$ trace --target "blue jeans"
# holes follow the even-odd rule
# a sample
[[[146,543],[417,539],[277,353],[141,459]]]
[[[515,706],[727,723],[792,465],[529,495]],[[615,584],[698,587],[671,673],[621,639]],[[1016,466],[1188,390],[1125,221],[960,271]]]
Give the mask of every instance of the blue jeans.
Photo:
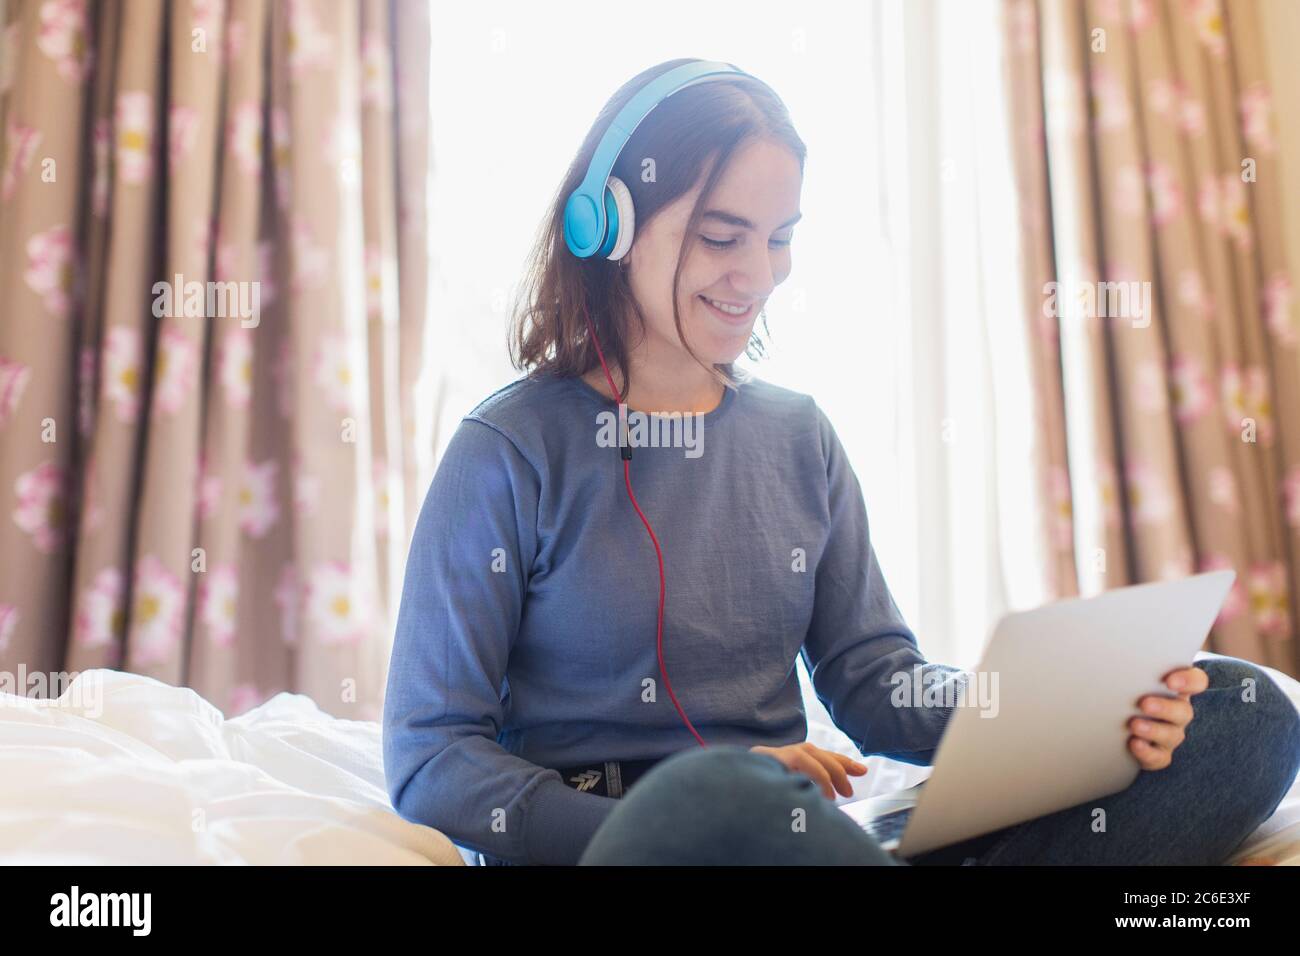
[[[974,865],[1221,865],[1277,807],[1300,769],[1300,715],[1281,689],[1256,665],[1232,658],[1196,661],[1210,678],[1209,689],[1192,697],[1194,717],[1168,768],[1142,772],[1128,789],[906,861],[915,864],[952,862]],[[679,752],[655,767],[626,794],[591,839],[578,865],[900,865],[876,841],[829,801],[807,775],[789,772],[777,759],[735,745]],[[1254,678],[1255,701],[1242,701],[1244,678]],[[1097,807],[1105,810],[1105,832],[1094,832]],[[802,830],[791,825],[799,807],[806,813]]]

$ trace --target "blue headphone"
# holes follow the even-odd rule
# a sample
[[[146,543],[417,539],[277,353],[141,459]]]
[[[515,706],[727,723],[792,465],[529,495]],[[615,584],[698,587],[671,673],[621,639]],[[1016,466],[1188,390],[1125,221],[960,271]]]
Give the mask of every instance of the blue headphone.
[[[571,252],[579,258],[588,258],[598,254],[613,260],[623,259],[632,246],[635,219],[633,203],[626,183],[611,174],[618,157],[640,122],[662,101],[687,86],[722,78],[742,76],[758,79],[728,63],[701,60],[676,67],[651,80],[628,101],[613,119],[594,152],[585,177],[566,202],[563,224],[564,239]]]

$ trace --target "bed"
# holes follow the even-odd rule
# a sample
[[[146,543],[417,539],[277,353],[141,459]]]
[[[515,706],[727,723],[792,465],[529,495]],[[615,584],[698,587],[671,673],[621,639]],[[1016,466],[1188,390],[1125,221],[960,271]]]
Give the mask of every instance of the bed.
[[[231,720],[193,691],[121,671],[99,670],[82,673],[56,702],[0,693],[0,864],[268,864],[463,865],[477,858],[436,830],[404,821],[391,809],[384,786],[379,723],[342,720],[324,713],[306,696],[283,693]],[[1300,865],[1300,780],[1277,809],[1228,862],[1253,861]],[[870,795],[912,785],[930,771],[875,756],[869,760]],[[813,723],[809,740],[830,750],[843,747],[826,726]],[[1276,671],[1269,672],[1300,708],[1300,683]],[[98,681],[99,695],[78,696],[85,681]]]
[[[460,851],[441,832],[402,820],[391,808],[384,785],[379,723],[334,719],[305,696],[283,693],[231,720],[193,691],[117,670],[82,672],[62,694],[60,701],[78,701],[78,682],[101,681],[99,698],[83,693],[79,705],[0,694],[0,864],[269,864],[464,865]]]

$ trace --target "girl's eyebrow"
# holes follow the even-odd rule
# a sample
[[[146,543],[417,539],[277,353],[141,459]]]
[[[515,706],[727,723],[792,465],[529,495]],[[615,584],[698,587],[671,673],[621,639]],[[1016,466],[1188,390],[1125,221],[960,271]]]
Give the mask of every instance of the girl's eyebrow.
[[[717,209],[706,211],[701,218],[708,219],[714,219],[723,223],[751,230],[755,228],[754,224],[745,218],[729,212]],[[801,219],[802,213],[800,212],[776,228],[780,229],[791,226]]]

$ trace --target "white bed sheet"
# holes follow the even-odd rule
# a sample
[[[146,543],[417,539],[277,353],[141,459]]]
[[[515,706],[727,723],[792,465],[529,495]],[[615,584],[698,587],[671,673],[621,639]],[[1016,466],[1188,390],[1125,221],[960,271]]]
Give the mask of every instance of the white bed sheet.
[[[403,820],[392,809],[385,790],[378,723],[342,720],[323,713],[308,697],[284,693],[232,720],[193,691],[110,669],[82,673],[56,702],[0,693],[0,864],[405,864],[464,865],[460,852],[441,832]],[[79,682],[102,680],[99,705],[86,693],[76,707]]]

